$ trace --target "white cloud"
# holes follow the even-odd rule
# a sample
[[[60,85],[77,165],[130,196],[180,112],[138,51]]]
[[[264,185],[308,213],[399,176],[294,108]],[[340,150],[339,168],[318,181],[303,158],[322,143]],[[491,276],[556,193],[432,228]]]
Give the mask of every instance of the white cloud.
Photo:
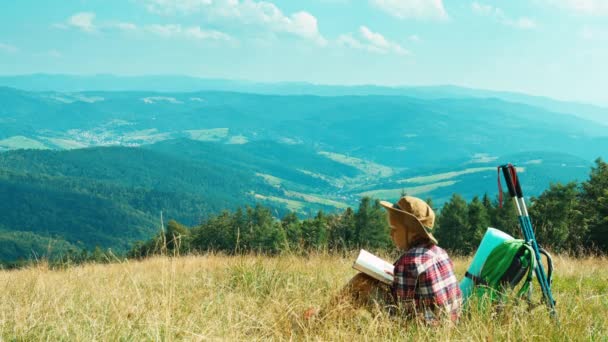
[[[337,40],[338,44],[344,46],[356,49],[365,49],[365,46],[358,40],[353,37],[352,34],[343,34],[339,36]]]
[[[482,15],[504,15],[501,10],[490,5],[487,5],[476,2],[473,2],[471,5],[472,10],[477,14]]]
[[[325,45],[327,41],[319,31],[317,19],[310,13],[303,11],[294,13],[286,16],[275,4],[266,1],[242,0],[140,0],[145,3],[148,10],[154,13],[165,15],[173,15],[180,14],[187,15],[204,14],[209,21],[222,21],[228,23],[236,22],[240,24],[262,27],[273,32],[286,33],[313,41],[320,45]]]
[[[491,17],[495,19],[502,24],[508,26],[524,30],[534,29],[538,26],[534,20],[527,17],[522,17],[514,19],[506,15],[502,9],[489,5],[476,2],[471,3],[471,8],[474,13],[478,15]]]
[[[599,16],[604,15],[608,15],[608,0],[540,0],[544,3],[552,6],[556,6],[567,10],[571,10],[582,14],[591,15],[595,15]]]
[[[94,25],[94,21],[96,16],[95,13],[89,12],[81,12],[75,14],[69,18],[67,23],[69,26],[77,28],[86,32],[92,32],[96,31],[96,26]]]
[[[150,34],[165,38],[186,38],[198,40],[206,40],[229,41],[234,40],[231,36],[225,33],[214,30],[204,30],[199,26],[183,27],[178,24],[152,24],[139,27],[136,23],[124,22],[107,21],[97,24],[94,22],[96,17],[94,13],[82,12],[72,16],[67,20],[67,24],[62,23],[52,25],[56,28],[63,29],[75,28],[89,33],[96,32],[106,32],[114,30],[125,32],[131,32],[141,34]]]
[[[151,25],[145,26],[145,30],[156,35],[166,38],[174,37],[182,33],[181,25],[173,24],[162,25],[158,24]]]
[[[167,102],[173,104],[183,104],[183,102],[173,97],[158,96],[155,96],[151,97],[146,97],[141,99],[144,103],[151,104],[162,102]]]
[[[534,29],[538,26],[534,20],[527,17],[520,17],[520,18],[513,20],[506,20],[505,24],[521,29],[525,30],[530,29]]]
[[[15,53],[19,51],[20,50],[16,47],[12,45],[8,44],[0,43],[0,52],[11,53]]]
[[[201,30],[201,28],[197,26],[193,27],[187,28],[184,31],[185,36],[196,39],[203,40],[209,39],[210,40],[223,40],[227,41],[232,39],[230,36],[222,32],[217,31],[213,30]]]
[[[107,26],[111,28],[115,28],[122,31],[134,31],[138,28],[136,24],[125,22],[120,22],[116,23],[108,24]]]
[[[291,23],[285,26],[288,31],[292,33],[307,39],[314,41],[320,45],[326,45],[327,41],[319,32],[318,27],[318,23],[316,17],[307,12],[297,12],[291,16]]]
[[[414,42],[420,42],[421,40],[421,38],[417,35],[411,35],[407,38],[411,41]]]
[[[365,26],[361,26],[360,28],[360,32],[363,37],[373,45],[380,47],[385,49],[389,47],[389,43],[388,42],[384,37],[384,36],[378,33],[372,32],[369,28]]]
[[[228,41],[233,39],[232,37],[225,33],[213,30],[204,30],[199,27],[200,26],[184,27],[178,24],[173,24],[161,25],[156,24],[152,25],[148,25],[144,27],[145,31],[164,38],[169,38],[178,37],[200,40],[209,40]]]
[[[431,19],[440,20],[447,19],[448,15],[443,4],[442,0],[370,0],[370,3],[381,10],[400,19],[408,19],[412,18],[417,19]]]
[[[195,12],[199,10],[202,6],[208,6],[213,4],[213,0],[143,0],[147,7],[148,11],[159,14],[165,14],[169,15],[181,13],[186,13]]]
[[[383,54],[394,53],[400,55],[408,55],[411,53],[400,45],[385,38],[382,34],[371,31],[367,26],[361,26],[359,30],[361,40],[356,38],[351,34],[344,34],[339,36],[337,42],[340,45],[355,49],[365,50],[369,52]]]

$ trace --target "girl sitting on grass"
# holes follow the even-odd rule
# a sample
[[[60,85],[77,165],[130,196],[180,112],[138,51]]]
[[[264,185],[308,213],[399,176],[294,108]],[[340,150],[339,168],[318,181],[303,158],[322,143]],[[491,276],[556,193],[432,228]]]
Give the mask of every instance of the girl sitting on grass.
[[[379,203],[386,209],[391,229],[390,233],[393,243],[404,253],[394,264],[394,280],[391,287],[363,273],[356,274],[330,303],[329,307],[334,308],[346,303],[356,308],[370,304],[379,303],[388,307],[391,312],[401,314],[409,318],[414,318],[431,325],[437,325],[443,321],[454,322],[458,320],[461,310],[462,295],[454,271],[453,263],[445,251],[437,245],[437,241],[432,234],[435,218],[435,214],[427,203],[417,197],[405,196],[394,204],[384,201]],[[310,308],[305,315],[309,317],[318,314]]]

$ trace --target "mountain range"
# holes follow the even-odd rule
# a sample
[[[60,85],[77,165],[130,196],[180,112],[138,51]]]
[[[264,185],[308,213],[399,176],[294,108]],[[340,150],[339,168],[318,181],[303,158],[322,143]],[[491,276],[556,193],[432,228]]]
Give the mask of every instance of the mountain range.
[[[12,259],[35,251],[40,254],[52,244],[59,250],[97,246],[125,250],[134,240],[145,239],[158,231],[160,215],[193,226],[210,215],[259,202],[272,207],[277,218],[292,210],[305,217],[319,210],[333,211],[356,205],[362,195],[394,201],[402,193],[432,198],[437,209],[455,192],[469,198],[486,193],[496,195],[496,165],[512,161],[521,169],[524,192],[535,197],[551,183],[585,179],[595,158],[605,156],[608,145],[608,109],[518,94],[493,92],[453,87],[348,87],[301,84],[265,84],[180,77],[139,77],[35,75],[0,77],[0,159],[0,183],[4,215],[0,215],[0,249],[7,251],[0,259]]]

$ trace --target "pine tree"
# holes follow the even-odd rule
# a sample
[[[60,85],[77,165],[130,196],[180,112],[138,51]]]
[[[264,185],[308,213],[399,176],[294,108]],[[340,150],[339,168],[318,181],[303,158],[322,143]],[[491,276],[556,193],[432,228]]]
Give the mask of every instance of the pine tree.
[[[184,226],[174,220],[170,220],[167,225],[167,228],[165,232],[165,238],[167,250],[181,253],[189,250],[189,230]]]
[[[258,252],[264,252],[274,254],[279,252],[286,246],[284,246],[286,238],[280,223],[275,221],[269,208],[264,207],[259,204],[257,204],[252,213],[252,228],[249,240],[250,250]]]
[[[295,212],[289,212],[283,217],[281,221],[281,225],[286,234],[287,248],[292,251],[296,251],[302,249],[302,237],[301,224]]]
[[[439,217],[439,223],[436,236],[440,245],[445,248],[457,253],[465,253],[467,249],[466,245],[468,245],[467,241],[468,213],[466,200],[457,194],[453,194],[450,200],[444,204]]]
[[[356,246],[373,249],[380,248],[385,248],[389,247],[391,243],[390,236],[390,227],[389,227],[385,209],[380,205],[378,200],[373,201],[368,197],[363,197],[360,202],[359,208],[355,216],[355,236]]]
[[[498,202],[492,211],[492,215],[490,215],[490,222],[492,227],[500,230],[516,238],[523,238],[519,224],[518,214],[512,199],[507,198],[502,202],[502,208]]]
[[[555,184],[551,184],[549,189],[544,191],[538,198],[534,198],[530,210],[530,215],[534,220],[535,234],[538,242],[544,246],[556,251],[569,250],[575,249],[582,244],[582,240],[587,233],[588,229],[578,200],[580,195],[579,189],[575,181],[564,185],[559,183]]]
[[[341,215],[337,215],[330,221],[329,240],[329,245],[330,249],[338,251],[351,249],[354,244],[355,222],[355,213],[349,206]]]
[[[468,205],[468,229],[467,233],[468,238],[464,242],[463,248],[466,253],[470,253],[478,247],[483,235],[490,224],[490,218],[486,208],[481,200],[476,195]]]
[[[595,161],[596,165],[591,170],[590,175],[588,180],[582,183],[581,207],[589,227],[589,242],[598,247],[604,252],[608,251],[608,164],[604,162],[600,157]]]
[[[306,220],[302,222],[302,231],[303,249],[323,249],[327,247],[328,237],[328,227],[327,220],[324,213],[320,210],[314,218]]]

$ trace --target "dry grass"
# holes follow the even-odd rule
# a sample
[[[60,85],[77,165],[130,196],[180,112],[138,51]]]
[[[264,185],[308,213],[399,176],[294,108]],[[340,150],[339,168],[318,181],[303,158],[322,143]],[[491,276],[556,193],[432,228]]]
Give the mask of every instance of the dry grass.
[[[577,259],[557,256],[554,290],[561,324],[556,324],[542,307],[529,312],[522,306],[507,307],[502,315],[493,317],[476,312],[465,315],[457,327],[431,328],[401,321],[376,310],[341,310],[332,307],[327,318],[311,321],[304,320],[302,313],[311,306],[321,307],[355,273],[350,266],[354,256],[346,258],[318,254],[308,258],[292,256],[270,257],[253,256],[231,257],[210,255],[195,257],[159,257],[139,262],[130,262],[107,265],[88,265],[52,271],[43,265],[21,270],[0,272],[0,340],[46,340],[114,341],[121,340],[415,340],[608,340],[608,262],[606,258]],[[457,271],[462,274],[469,260],[456,259]]]

